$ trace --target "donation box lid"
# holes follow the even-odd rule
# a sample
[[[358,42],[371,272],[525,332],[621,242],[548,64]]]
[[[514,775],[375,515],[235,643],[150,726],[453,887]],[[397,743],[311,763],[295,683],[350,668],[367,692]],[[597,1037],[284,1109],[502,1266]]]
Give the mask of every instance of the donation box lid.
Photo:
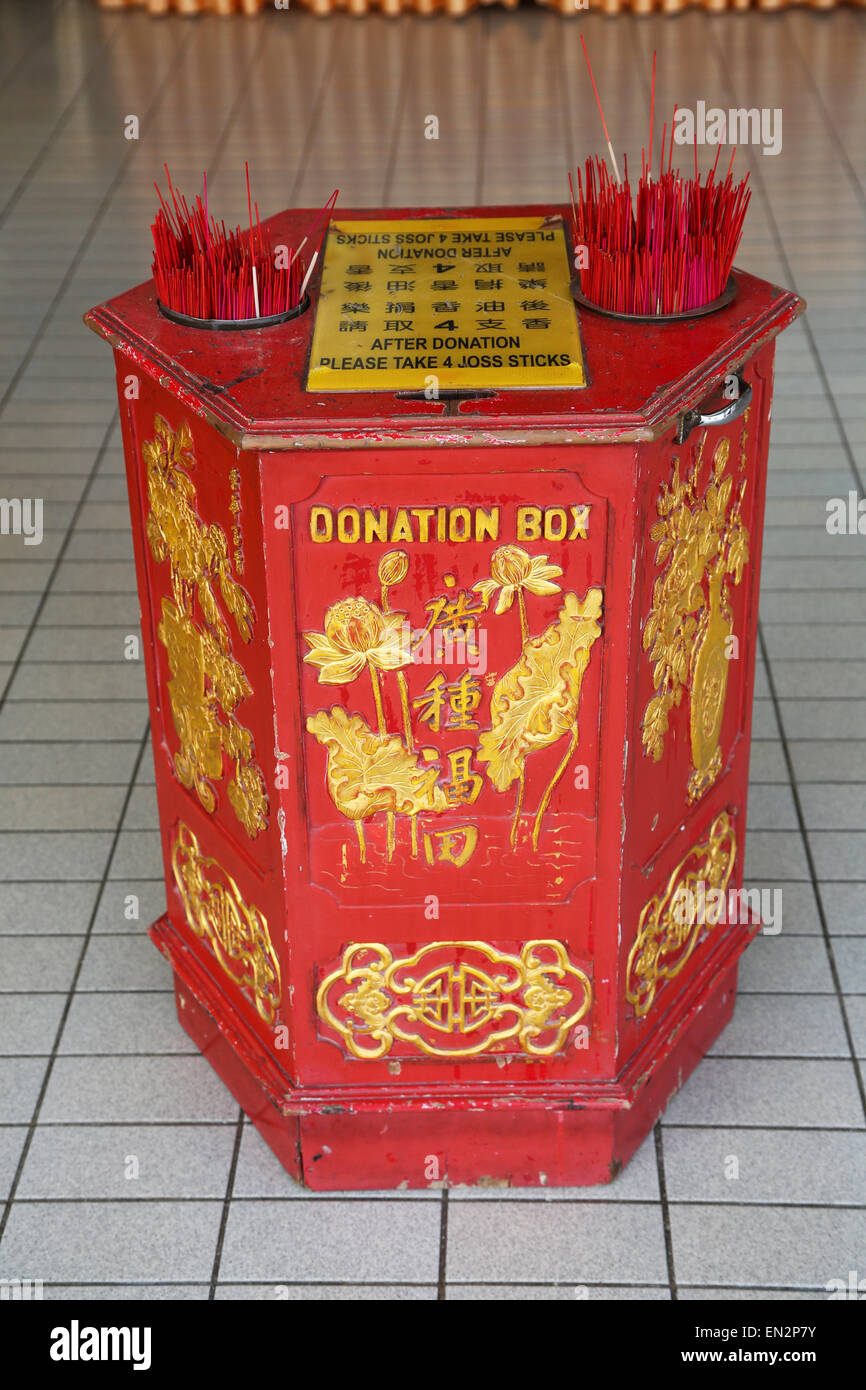
[[[737,293],[730,303],[708,315],[658,323],[617,319],[577,305],[571,292],[574,250],[569,208],[523,207],[342,210],[334,215],[309,288],[310,306],[296,318],[270,327],[221,331],[175,324],[160,312],[152,279],[90,311],[84,321],[241,448],[266,449],[628,441],[653,439],[802,312],[803,302],[795,294],[736,269]],[[315,217],[314,210],[291,210],[267,223],[274,245],[296,246]]]

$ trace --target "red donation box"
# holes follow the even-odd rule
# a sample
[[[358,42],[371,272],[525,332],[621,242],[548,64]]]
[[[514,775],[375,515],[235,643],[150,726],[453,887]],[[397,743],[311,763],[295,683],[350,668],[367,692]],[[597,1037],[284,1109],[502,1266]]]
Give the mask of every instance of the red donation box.
[[[804,308],[797,296],[738,270],[734,298],[713,313],[652,324],[575,307],[565,208],[348,212],[332,222],[307,311],[277,326],[221,332],[168,321],[149,282],[90,312],[86,321],[114,346],[140,597],[168,907],[150,933],[174,969],[180,1021],[290,1172],[315,1189],[599,1183],[614,1177],[733,1013],[739,956],[760,925],[742,895],[751,710],[775,335]],[[272,219],[273,240],[296,245],[313,214],[298,210]]]

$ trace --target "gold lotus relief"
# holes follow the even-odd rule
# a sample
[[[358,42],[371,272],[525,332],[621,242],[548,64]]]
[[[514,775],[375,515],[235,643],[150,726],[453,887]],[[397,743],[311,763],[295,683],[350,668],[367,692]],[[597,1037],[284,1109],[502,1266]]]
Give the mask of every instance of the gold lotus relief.
[[[183,786],[193,791],[208,812],[216,810],[215,784],[224,778],[224,756],[235,764],[226,789],[229,804],[251,838],[267,827],[268,803],[264,780],[254,757],[252,734],[235,716],[235,708],[253,692],[242,667],[233,654],[229,628],[217,598],[217,591],[243,642],[251,641],[255,617],[250,599],[231,573],[226,536],[218,525],[202,523],[195,510],[196,490],[189,475],[195,466],[190,428],[184,421],[175,434],[158,414],[154,422],[155,439],[144,444],[149,508],[145,529],[155,562],[169,561],[172,597],[164,597],[157,634],[166,651],[170,672],[167,691],[179,747],[174,756],[175,773]],[[197,618],[196,603],[204,620]]]
[[[223,970],[236,985],[250,992],[259,1016],[269,1025],[274,1023],[281,996],[280,969],[270,938],[266,918],[257,908],[245,902],[237,884],[214,859],[203,857],[197,838],[185,824],[179,823],[172,849],[172,869],[190,927],[208,943]]]
[[[582,600],[574,592],[563,592],[560,613],[538,636],[530,636],[525,594],[545,596],[560,592],[562,568],[511,544],[492,553],[490,578],[455,593],[453,576],[445,576],[453,590],[428,600],[426,635],[436,628],[471,645],[478,621],[496,595],[495,616],[508,612],[517,600],[520,628],[520,652],[517,662],[495,683],[490,700],[490,727],[482,730],[477,717],[483,696],[482,683],[467,670],[450,684],[440,672],[411,704],[404,669],[412,663],[418,640],[404,614],[390,609],[389,590],[408,576],[408,556],[401,550],[385,553],[379,565],[381,607],[360,595],[340,599],[325,612],[323,632],[304,633],[308,648],[304,660],[318,668],[320,684],[349,685],[366,673],[371,685],[377,728],[339,706],[310,715],[305,727],[328,750],[327,787],[335,806],[355,826],[361,861],[366,859],[365,821],[382,812],[386,817],[388,858],[394,854],[396,817],[409,818],[412,857],[419,855],[417,816],[442,815],[471,805],[483,789],[483,773],[498,793],[517,785],[510,837],[512,849],[517,846],[522,822],[527,760],[533,752],[562,742],[564,752],[540,799],[528,834],[536,850],[551,798],[579,744],[578,713],[582,683],[593,646],[601,633],[602,589],[590,588]],[[411,707],[431,732],[466,730],[467,746],[448,753],[446,768],[435,745],[416,748]],[[402,726],[397,733],[386,728],[381,682],[392,673],[397,682]],[[477,826],[463,825],[463,849],[443,855],[455,863],[467,862],[478,836]],[[433,852],[429,835],[425,847],[429,863]]]
[[[438,1058],[476,1057],[493,1050],[546,1058],[566,1048],[571,1031],[591,1007],[592,987],[588,975],[571,961],[563,944],[553,939],[526,942],[516,956],[479,941],[432,942],[408,957],[398,958],[381,943],[356,943],[345,949],[340,966],[323,978],[317,994],[318,1016],[341,1037],[349,1053],[358,1059],[375,1060],[386,1056],[397,1041]]]
[[[733,870],[737,849],[736,837],[728,812],[723,812],[713,821],[706,841],[692,848],[670,875],[665,890],[648,901],[641,912],[636,939],[630,953],[627,966],[626,997],[640,1018],[648,1012],[661,985],[678,975],[690,957],[702,933],[716,927],[724,914],[723,896]]]
[[[725,706],[733,625],[728,583],[739,584],[748,558],[749,534],[741,515],[747,480],[744,475],[734,492],[734,475],[726,472],[730,450],[730,439],[719,440],[712,459],[710,480],[703,494],[698,490],[707,435],[705,431],[696,450],[690,472],[681,478],[679,460],[675,458],[671,485],[663,484],[657,505],[658,519],[649,534],[657,544],[656,563],[664,567],[654,586],[652,608],[643,631],[643,646],[654,663],[653,682],[657,693],[648,701],[643,718],[642,735],[645,752],[657,762],[662,758],[671,712],[688,692],[692,770],[687,789],[688,801],[693,804],[715,783],[723,766],[720,739]],[[745,422],[741,437],[740,473],[745,470],[747,436]]]

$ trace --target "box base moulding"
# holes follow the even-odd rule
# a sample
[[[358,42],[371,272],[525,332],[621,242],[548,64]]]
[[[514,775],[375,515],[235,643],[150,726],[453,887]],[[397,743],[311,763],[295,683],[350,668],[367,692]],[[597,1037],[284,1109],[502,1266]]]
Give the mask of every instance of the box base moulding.
[[[150,928],[151,937],[173,966],[179,1021],[288,1172],[308,1188],[323,1191],[495,1186],[586,1186],[611,1182],[634,1154],[666,1106],[730,1020],[734,1009],[739,956],[760,926],[754,922],[731,931],[706,960],[667,1015],[616,1080],[550,1084],[444,1085],[434,1091],[428,1086],[295,1087],[235,1010],[230,999],[185,945],[166,915]]]

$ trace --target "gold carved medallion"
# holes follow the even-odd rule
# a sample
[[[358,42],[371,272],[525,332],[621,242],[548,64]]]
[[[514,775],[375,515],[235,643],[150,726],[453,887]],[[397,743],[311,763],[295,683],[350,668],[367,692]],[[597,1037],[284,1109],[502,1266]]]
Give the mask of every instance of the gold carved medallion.
[[[723,811],[712,823],[707,841],[692,848],[671,874],[664,892],[651,898],[641,912],[636,939],[628,958],[626,996],[640,1018],[649,1011],[659,987],[682,970],[703,931],[715,927],[724,915],[726,889],[735,863],[736,839],[729,815]]]
[[[178,827],[172,850],[172,869],[191,928],[209,944],[222,968],[235,984],[251,993],[257,1011],[266,1024],[274,1023],[281,996],[280,969],[269,935],[267,920],[259,910],[245,902],[236,883],[221,867],[215,859],[202,856],[197,838],[182,821]]]
[[[567,1046],[569,1032],[589,1010],[593,993],[588,975],[571,962],[561,941],[538,940],[525,943],[516,956],[479,941],[429,943],[407,958],[395,959],[388,947],[378,943],[356,943],[345,949],[341,965],[323,980],[317,994],[318,1015],[341,1036],[349,1052],[356,1058],[373,1060],[385,1056],[398,1040],[432,1057],[475,1057],[487,1052],[521,1052],[529,1056],[551,1056]]]
[[[194,790],[203,808],[212,813],[217,805],[214,784],[224,777],[224,755],[235,763],[226,791],[233,811],[251,838],[267,826],[268,803],[263,776],[254,759],[252,735],[233,715],[238,704],[252,693],[241,664],[234,658],[229,630],[216,597],[216,588],[243,641],[252,638],[254,614],[250,599],[233,576],[225,533],[218,525],[202,523],[195,510],[196,491],[189,475],[195,466],[190,428],[184,421],[175,435],[161,416],[155,416],[155,439],[144,444],[149,509],[145,529],[154,561],[170,563],[172,598],[164,597],[158,635],[166,650],[171,674],[167,690],[180,747],[174,756],[175,773],[184,787]],[[196,616],[196,601],[204,622]]]
[[[744,475],[735,492],[733,473],[726,473],[731,442],[725,437],[716,446],[711,467],[711,478],[703,493],[698,492],[707,432],[703,433],[689,474],[681,479],[679,459],[675,459],[671,485],[663,484],[657,506],[658,518],[649,535],[657,543],[656,563],[665,567],[654,585],[652,609],[643,632],[643,645],[654,664],[653,680],[656,692],[645,708],[642,734],[645,751],[656,761],[661,760],[672,707],[680,705],[684,692],[689,694],[692,773],[688,783],[688,801],[693,804],[714,784],[722,768],[721,737],[733,627],[728,591],[729,580],[738,585],[748,558],[749,533],[740,516],[747,481]],[[744,470],[746,431],[743,427],[740,471]]]

